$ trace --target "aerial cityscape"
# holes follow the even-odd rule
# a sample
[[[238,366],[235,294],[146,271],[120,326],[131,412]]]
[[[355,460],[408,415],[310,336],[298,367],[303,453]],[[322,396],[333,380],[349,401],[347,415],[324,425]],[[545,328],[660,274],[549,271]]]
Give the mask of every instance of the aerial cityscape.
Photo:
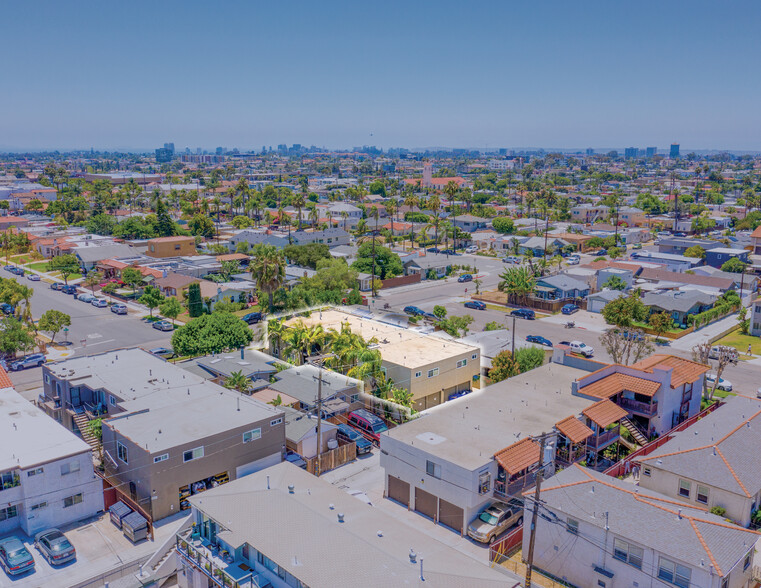
[[[265,3],[232,1],[219,3],[12,3],[4,7],[7,42],[0,142],[0,586],[71,588],[309,588],[326,587],[761,588],[761,116],[757,103],[761,81],[747,58],[757,55],[761,6],[754,3],[429,3]]]

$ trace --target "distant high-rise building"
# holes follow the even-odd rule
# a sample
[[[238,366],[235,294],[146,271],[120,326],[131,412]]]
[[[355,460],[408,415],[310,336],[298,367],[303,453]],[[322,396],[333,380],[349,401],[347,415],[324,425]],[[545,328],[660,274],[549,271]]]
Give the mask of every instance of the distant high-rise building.
[[[638,148],[634,147],[628,147],[630,148],[625,148],[625,152],[624,155],[625,159],[630,159],[637,158],[638,154]]]
[[[680,157],[680,145],[675,143],[672,143],[670,147],[670,158],[675,159]]]
[[[591,148],[587,148],[586,150],[586,154],[587,156],[591,156],[594,155],[595,150]]]
[[[224,147],[217,147],[215,151],[216,153],[216,155],[222,155],[226,151]]]
[[[175,147],[174,143],[164,143],[164,149],[166,149],[170,151],[173,156],[175,153]]]
[[[172,161],[173,155],[173,151],[165,147],[161,148],[157,148],[155,151],[155,156],[157,163],[167,163]]]
[[[506,156],[507,154],[507,149],[505,148],[500,148],[498,152],[500,156]]]
[[[647,147],[646,150],[646,158],[650,158],[654,157],[657,153],[657,147]]]
[[[287,145],[285,144],[279,144],[277,148],[278,153],[283,154],[287,154],[288,150]]]

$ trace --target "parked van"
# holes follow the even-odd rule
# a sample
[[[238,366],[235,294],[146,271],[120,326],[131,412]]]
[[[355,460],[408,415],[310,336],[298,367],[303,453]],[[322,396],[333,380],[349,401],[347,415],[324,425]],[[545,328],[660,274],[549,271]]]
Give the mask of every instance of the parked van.
[[[351,426],[365,433],[377,443],[380,444],[380,434],[388,430],[388,428],[382,419],[365,409],[359,409],[350,413],[348,421]]]

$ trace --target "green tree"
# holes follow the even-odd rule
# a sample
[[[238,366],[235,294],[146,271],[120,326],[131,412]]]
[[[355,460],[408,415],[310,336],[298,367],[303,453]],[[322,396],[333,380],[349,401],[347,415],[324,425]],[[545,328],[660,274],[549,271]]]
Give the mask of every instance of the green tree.
[[[401,275],[404,271],[400,257],[396,253],[385,247],[376,243],[374,247],[371,242],[366,242],[359,247],[356,261],[350,266],[359,272],[368,273],[372,273],[374,268],[376,276],[382,280]]]
[[[505,329],[504,325],[495,321],[490,321],[485,325],[484,330],[485,331],[492,331]]]
[[[747,314],[747,308],[741,305],[738,315],[737,320],[740,327],[741,333],[744,335],[748,335],[750,326],[750,320]]]
[[[250,268],[252,275],[257,282],[258,288],[269,296],[269,309],[271,313],[274,306],[274,293],[283,286],[285,275],[285,258],[282,252],[275,247],[271,245],[258,244],[254,249],[254,259],[251,263]]]
[[[330,251],[328,245],[320,243],[310,243],[305,245],[288,245],[283,250],[285,257],[291,262],[296,265],[317,269],[317,265],[320,260],[331,258]]]
[[[253,340],[253,333],[243,321],[233,314],[222,312],[216,312],[192,319],[186,324],[176,329],[172,335],[171,342],[174,351],[181,356],[189,356],[208,355],[247,346]]]
[[[86,227],[88,232],[100,235],[112,235],[117,224],[116,219],[111,215],[100,213],[92,216],[87,220]]]
[[[138,302],[149,309],[151,319],[153,310],[159,306],[164,298],[159,289],[151,285],[148,285],[144,288],[142,296],[139,298]]]
[[[252,381],[240,371],[234,371],[224,380],[224,386],[227,388],[236,390],[239,392],[247,394],[250,392],[252,385]]]
[[[136,294],[137,286],[143,282],[143,275],[139,270],[135,268],[127,267],[122,270],[121,274],[121,278],[125,285],[131,286],[134,295],[135,292]]]
[[[56,335],[59,332],[65,327],[71,326],[71,318],[69,315],[57,310],[51,309],[44,312],[41,316],[37,324],[37,328],[42,331],[51,332],[51,343],[53,343]]]
[[[174,236],[177,232],[177,228],[174,222],[169,215],[166,205],[163,200],[159,197],[156,204],[156,234],[160,237]]]
[[[626,289],[627,285],[625,281],[620,277],[616,275],[611,275],[607,281],[603,284],[603,288],[622,291]]]
[[[694,257],[702,259],[705,259],[706,255],[705,249],[698,245],[696,245],[686,249],[683,254],[688,257]]]
[[[35,341],[34,334],[29,326],[14,317],[5,317],[0,320],[0,352],[7,355],[15,355],[18,351],[26,352],[32,350],[35,346]]]
[[[492,360],[492,367],[488,374],[492,382],[496,383],[519,374],[520,373],[520,369],[516,361],[513,357],[511,351],[503,350],[496,355]]]
[[[68,284],[68,277],[73,274],[78,273],[80,269],[80,265],[78,260],[75,255],[69,254],[65,254],[51,258],[48,263],[48,271],[53,272],[58,271],[66,284]]]
[[[518,266],[505,269],[500,275],[500,281],[498,284],[498,290],[507,294],[508,300],[512,302],[517,301],[524,302],[534,291],[536,287],[536,277],[533,271],[527,266]]]
[[[248,227],[252,224],[250,219],[246,216],[238,215],[233,218],[230,222],[237,229],[243,229]]]
[[[182,311],[182,306],[179,300],[175,297],[168,297],[163,300],[159,306],[159,311],[162,316],[169,318],[174,322]]]
[[[673,319],[669,313],[664,311],[665,312],[655,313],[651,314],[648,320],[648,323],[655,333],[657,339],[664,333],[672,327],[674,322]]]
[[[90,270],[84,280],[83,283],[86,287],[90,287],[93,294],[95,293],[94,290],[95,286],[101,283],[104,279],[102,273],[94,270]]]
[[[189,285],[187,296],[187,303],[189,315],[192,318],[200,317],[203,313],[203,303],[200,288],[200,284],[196,282]]]
[[[435,305],[433,309],[433,313],[437,318],[442,319],[446,317],[447,313],[447,311],[445,307],[440,305]]]
[[[523,373],[535,368],[540,367],[544,362],[544,351],[537,347],[531,346],[518,349],[515,354],[515,360],[521,373]]]
[[[644,322],[648,317],[649,311],[640,298],[640,291],[636,290],[627,296],[622,296],[606,304],[602,311],[603,316],[607,323],[621,327],[629,327],[635,322]]]
[[[732,258],[726,262],[721,266],[721,270],[726,272],[735,273],[742,273],[746,269],[747,265],[738,258]]]
[[[118,288],[118,284],[115,282],[108,282],[102,287],[101,292],[109,295],[110,301],[113,302],[113,295]]]
[[[623,253],[620,247],[610,247],[612,248],[608,249],[608,254],[611,259],[615,259],[621,257]]]
[[[215,227],[213,221],[206,215],[199,213],[193,216],[188,223],[188,228],[193,236],[201,236],[209,239],[215,235]]]
[[[514,232],[514,224],[513,220],[507,217],[497,217],[492,219],[492,226],[497,233],[506,234],[510,234]]]
[[[474,321],[473,317],[469,315],[459,316],[453,316],[438,321],[438,326],[448,334],[454,337],[461,337],[467,334],[470,324]]]

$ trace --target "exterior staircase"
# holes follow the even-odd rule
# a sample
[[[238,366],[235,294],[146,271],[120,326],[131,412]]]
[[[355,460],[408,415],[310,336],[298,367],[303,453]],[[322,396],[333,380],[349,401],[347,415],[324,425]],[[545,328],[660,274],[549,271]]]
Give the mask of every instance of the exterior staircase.
[[[643,446],[648,443],[648,439],[646,437],[638,427],[627,417],[623,417],[620,421],[621,426],[625,428],[632,436],[639,445]]]
[[[73,414],[73,419],[84,441],[90,445],[94,451],[97,450],[99,442],[97,438],[90,432],[88,424],[90,420],[84,412]]]

